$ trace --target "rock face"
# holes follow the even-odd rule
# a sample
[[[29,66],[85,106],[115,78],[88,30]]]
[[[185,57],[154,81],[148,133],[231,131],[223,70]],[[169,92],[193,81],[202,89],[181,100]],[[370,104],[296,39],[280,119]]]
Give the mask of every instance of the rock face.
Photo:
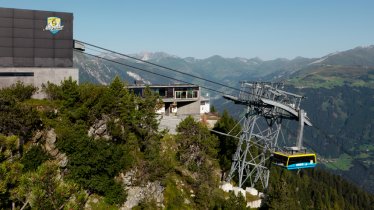
[[[55,144],[57,137],[57,136],[54,129],[51,129],[47,131],[37,131],[35,135],[34,135],[32,139],[33,143],[36,143],[41,142],[46,152],[47,152],[54,158],[58,161],[60,167],[66,167],[67,163],[68,163],[68,159],[65,153],[61,153],[58,149]]]
[[[110,119],[108,116],[103,115],[101,120],[97,119],[93,125],[90,128],[88,132],[88,136],[90,137],[94,137],[94,139],[103,138],[109,140],[111,139],[111,137],[108,132],[107,128],[107,124]]]
[[[32,141],[33,143],[37,143],[38,141],[42,139],[43,135],[43,131],[38,130],[34,136],[33,135]]]
[[[153,182],[149,182],[144,186],[132,186],[134,182],[136,179],[135,178],[136,170],[131,170],[133,171],[130,171],[125,174],[121,173],[120,177],[122,180],[125,190],[127,190],[127,199],[126,201],[120,209],[123,210],[127,210],[131,209],[136,206],[141,202],[145,200],[153,200],[159,205],[157,206],[163,207],[164,196],[163,195],[164,188],[159,181]]]

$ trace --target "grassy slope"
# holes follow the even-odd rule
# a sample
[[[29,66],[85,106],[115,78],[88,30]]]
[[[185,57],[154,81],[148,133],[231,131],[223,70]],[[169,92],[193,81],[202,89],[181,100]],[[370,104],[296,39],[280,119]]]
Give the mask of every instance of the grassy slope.
[[[374,88],[374,68],[362,67],[333,66],[329,65],[324,65],[318,66],[309,67],[294,74],[287,82],[288,83],[297,87],[306,88],[332,88],[337,86],[348,85],[355,87],[365,87]]]

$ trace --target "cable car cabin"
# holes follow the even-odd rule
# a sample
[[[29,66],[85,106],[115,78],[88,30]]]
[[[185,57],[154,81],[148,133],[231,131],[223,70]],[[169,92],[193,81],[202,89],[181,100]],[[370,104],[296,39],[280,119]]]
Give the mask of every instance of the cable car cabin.
[[[314,168],[316,165],[316,155],[312,153],[308,154],[287,154],[278,152],[274,152],[273,155],[272,160],[273,164],[283,167],[289,170],[294,170],[306,168]]]

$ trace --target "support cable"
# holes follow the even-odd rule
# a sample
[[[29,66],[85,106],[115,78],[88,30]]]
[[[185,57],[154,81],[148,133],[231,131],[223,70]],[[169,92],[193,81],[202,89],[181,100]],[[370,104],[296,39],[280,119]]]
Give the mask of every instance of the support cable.
[[[225,133],[211,129],[209,129],[210,131],[215,133],[229,137],[235,138],[236,139],[240,139],[240,137],[235,136]],[[260,144],[255,141],[250,141],[250,143],[256,145],[256,146],[261,148],[265,148],[266,147]]]

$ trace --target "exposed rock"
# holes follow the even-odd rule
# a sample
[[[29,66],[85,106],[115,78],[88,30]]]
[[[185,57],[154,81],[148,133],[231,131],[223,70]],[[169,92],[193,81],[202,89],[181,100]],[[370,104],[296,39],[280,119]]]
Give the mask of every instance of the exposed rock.
[[[59,152],[58,148],[56,148],[55,141],[56,143],[57,136],[53,128],[52,130],[48,130],[45,135],[45,142],[44,147],[47,152],[59,162],[59,166],[62,167],[66,167],[67,163],[68,163],[68,159],[65,153],[63,153]]]
[[[35,135],[34,135],[32,139],[33,143],[37,143],[38,141],[42,139],[43,135],[43,131],[40,131],[38,130]]]
[[[120,179],[121,179],[124,186],[125,190],[129,189],[129,187],[131,187],[136,180],[136,176],[135,178],[136,172],[138,170],[134,169],[132,170],[131,170],[127,172],[126,173],[126,174],[121,173],[120,175]]]
[[[55,145],[55,144],[57,137],[56,133],[55,133],[54,129],[48,130],[45,136],[46,139],[45,144],[45,148],[46,150],[51,156],[56,157],[59,151],[58,150]]]
[[[68,159],[65,153],[60,153],[56,156],[56,160],[58,160],[60,168],[61,167],[66,167],[68,162]]]
[[[143,189],[140,187],[130,187],[127,192],[127,199],[123,206],[120,208],[123,210],[131,209],[139,204],[141,200],[143,200],[145,196],[144,195]]]
[[[131,209],[136,206],[141,202],[145,200],[153,200],[161,207],[163,204],[164,197],[163,195],[164,187],[161,186],[160,182],[148,182],[147,185],[142,187],[138,186],[129,187],[127,191],[127,199],[126,201],[121,208],[121,210],[126,210]]]
[[[54,142],[55,143],[57,138],[57,134],[55,133],[54,129],[50,129],[52,130],[47,131],[46,136],[46,143],[51,145],[55,148]]]
[[[95,130],[95,134],[100,135],[100,136],[104,134],[105,131],[106,133],[107,128],[106,124],[104,124],[99,127],[99,128]]]
[[[148,182],[145,188],[144,195],[145,193],[145,197],[149,199],[149,198],[155,201],[159,204],[162,204],[164,199],[163,194],[164,188],[159,181],[155,181],[157,182]]]
[[[104,118],[101,120],[96,120],[95,125],[96,125],[95,128],[97,129],[106,124],[109,119],[109,118],[104,115],[102,117]]]
[[[54,148],[50,148],[50,145],[46,144],[46,147],[45,147],[48,152],[52,157],[56,157],[58,155],[59,151],[59,150]]]
[[[153,200],[161,207],[163,204],[164,197],[163,194],[164,188],[159,181],[153,182],[149,182],[144,186],[133,186],[133,185],[136,180],[135,175],[136,177],[136,169],[129,171],[125,174],[121,173],[120,175],[120,179],[121,179],[124,186],[125,190],[127,190],[127,199],[126,201],[121,208],[121,210],[124,210],[131,209],[136,206],[141,202],[147,200]]]
[[[90,137],[94,136],[95,132],[95,129],[92,127],[91,126],[88,132],[88,136]]]
[[[111,139],[111,137],[108,132],[107,128],[107,124],[110,119],[108,116],[104,115],[103,114],[102,119],[98,120],[100,119],[95,120],[95,122],[90,128],[88,131],[88,136],[90,137],[94,137],[94,139],[103,138],[109,140]]]

